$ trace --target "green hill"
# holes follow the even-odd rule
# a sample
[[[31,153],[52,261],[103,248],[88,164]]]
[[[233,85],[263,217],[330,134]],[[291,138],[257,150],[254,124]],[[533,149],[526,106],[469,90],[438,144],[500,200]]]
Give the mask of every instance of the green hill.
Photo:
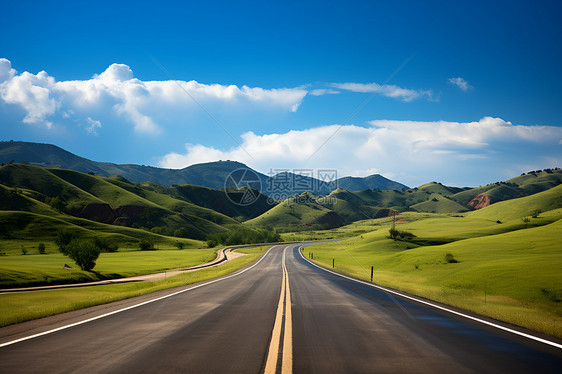
[[[465,189],[462,188],[447,186],[437,182],[430,182],[417,187],[417,189],[423,191],[431,193],[435,193],[440,194],[444,196],[448,196],[457,193],[461,192]]]
[[[381,190],[405,190],[409,188],[403,184],[396,182],[386,178],[379,174],[375,174],[365,177],[344,177],[337,180],[337,184],[338,188],[344,189],[350,191],[359,191],[376,189]]]
[[[539,217],[541,212],[546,212],[552,210],[557,209],[562,207],[562,184],[547,190],[525,197],[504,201],[498,202],[485,208],[472,212],[467,215],[473,218],[477,218],[493,220],[500,220],[501,222],[513,220],[519,220],[526,217],[530,217],[536,213]]]
[[[318,203],[319,197],[306,192],[299,195],[281,202],[273,208],[261,215],[244,223],[247,225],[265,228],[274,228],[280,231],[288,231],[298,229],[325,229],[342,226],[344,221],[337,213],[325,207]]]
[[[199,206],[214,210],[230,217],[235,218],[239,221],[244,221],[258,216],[262,214],[273,207],[276,204],[268,200],[268,197],[262,194],[258,190],[253,192],[259,197],[252,204],[244,205],[240,205],[233,202],[224,191],[193,185],[186,185],[167,187],[152,183],[143,183],[142,188],[153,190],[162,194],[170,195],[176,199],[182,200]]]
[[[0,167],[0,179],[6,186],[2,190],[2,206],[6,209],[15,209],[32,212],[39,212],[53,216],[57,216],[63,213],[67,215],[105,223],[138,228],[143,227],[159,233],[204,240],[207,235],[227,230],[227,225],[238,225],[237,221],[220,213],[149,190],[145,190],[130,183],[105,178],[63,169],[47,169],[35,166],[18,164],[11,164]],[[22,189],[22,197],[13,196],[9,189]],[[24,195],[33,195],[34,199]],[[56,207],[52,201],[57,201]]]
[[[527,173],[503,182],[498,182],[462,191],[451,195],[450,198],[465,206],[469,206],[470,202],[478,196],[483,195],[489,198],[486,204],[493,204],[497,202],[525,196],[531,195],[554,187],[562,183],[562,170],[558,169],[545,169],[547,170]]]
[[[421,203],[415,204],[409,207],[414,210],[419,212],[442,213],[456,213],[465,212],[469,210],[469,209],[462,205],[444,196],[437,193],[431,195],[430,199]]]
[[[220,161],[197,164],[192,165],[182,169],[167,169],[141,165],[104,163],[89,160],[79,156],[53,145],[18,141],[1,141],[0,146],[0,163],[6,164],[14,162],[52,168],[67,169],[103,176],[122,176],[133,182],[152,182],[167,186],[188,184],[203,186],[215,189],[223,189],[230,174],[235,170],[242,169],[250,171],[252,178],[256,177],[261,182],[261,191],[271,195],[278,192],[287,193],[287,190],[281,190],[271,187],[284,182],[286,177],[290,181],[297,179],[312,187],[311,192],[324,195],[330,192],[334,187],[328,186],[317,179],[306,176],[283,172],[279,174],[279,179],[260,173],[237,161]],[[349,189],[406,189],[406,186],[378,175],[373,175],[362,178],[355,178],[347,177],[338,179],[334,184]]]

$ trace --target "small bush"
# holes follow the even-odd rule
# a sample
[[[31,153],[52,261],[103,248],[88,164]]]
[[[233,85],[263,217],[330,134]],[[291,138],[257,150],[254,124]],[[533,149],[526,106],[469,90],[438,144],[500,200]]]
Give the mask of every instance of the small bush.
[[[146,240],[141,240],[138,245],[139,245],[139,249],[144,251],[145,250],[154,250],[154,243],[150,241]]]
[[[184,248],[184,244],[183,242],[179,242],[179,241],[175,243],[175,246],[180,250],[182,250]]]
[[[391,228],[389,231],[390,236],[389,234],[390,239],[407,241],[412,239],[416,237],[413,233],[405,231],[401,231],[396,229]]]
[[[532,218],[539,218],[540,213],[542,213],[542,210],[538,209],[536,210],[532,213]]]
[[[174,231],[174,235],[175,237],[179,237],[183,238],[188,237],[188,233],[186,228],[184,227],[180,227]]]
[[[41,254],[45,254],[46,252],[46,247],[44,243],[40,243],[38,246],[38,253]]]
[[[453,254],[449,253],[448,252],[445,256],[445,262],[448,263],[457,263],[460,262],[456,259],[455,259]]]

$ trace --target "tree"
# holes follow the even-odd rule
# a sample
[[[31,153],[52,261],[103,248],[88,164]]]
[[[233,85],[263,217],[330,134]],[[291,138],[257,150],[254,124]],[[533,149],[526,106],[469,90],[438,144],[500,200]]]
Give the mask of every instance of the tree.
[[[68,230],[59,230],[57,234],[57,238],[55,239],[55,243],[59,248],[59,250],[62,254],[67,255],[67,248],[73,239],[75,239],[75,235],[72,231]]]
[[[184,238],[188,236],[188,233],[186,228],[184,227],[180,227],[174,231],[174,236],[177,237],[182,237]]]
[[[175,244],[176,247],[180,250],[182,250],[184,247],[184,243],[182,242],[177,241]]]
[[[40,254],[45,254],[46,252],[46,247],[44,243],[39,243],[38,248],[39,255]]]
[[[154,243],[150,241],[142,239],[139,243],[139,249],[142,250],[154,250]]]
[[[95,238],[94,240],[94,244],[103,252],[117,252],[119,248],[117,244],[113,244],[108,241],[110,240],[99,238]]]
[[[82,270],[87,271],[91,271],[95,267],[96,261],[99,256],[101,252],[100,248],[96,246],[94,240],[85,240],[73,239],[66,247],[66,255],[76,263]]]

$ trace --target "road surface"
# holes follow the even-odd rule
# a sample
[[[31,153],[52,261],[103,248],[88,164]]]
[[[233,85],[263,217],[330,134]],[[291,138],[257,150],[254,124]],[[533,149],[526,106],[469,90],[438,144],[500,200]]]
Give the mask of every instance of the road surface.
[[[14,331],[15,327],[0,329],[0,373],[291,373],[422,373],[427,372],[450,373],[476,372],[501,373],[559,372],[562,367],[562,349],[488,326],[403,298],[389,294],[366,285],[328,273],[308,263],[300,256],[297,244],[275,246],[254,266],[219,280],[168,292],[176,294],[151,302],[150,296],[106,306],[102,312],[93,312],[79,318],[74,314],[57,317],[55,322],[34,322],[32,330],[22,329],[7,337],[5,331]],[[60,326],[58,331],[27,339],[30,335]],[[122,311],[100,318],[100,314],[107,313],[111,308]],[[91,322],[81,322],[92,317]]]

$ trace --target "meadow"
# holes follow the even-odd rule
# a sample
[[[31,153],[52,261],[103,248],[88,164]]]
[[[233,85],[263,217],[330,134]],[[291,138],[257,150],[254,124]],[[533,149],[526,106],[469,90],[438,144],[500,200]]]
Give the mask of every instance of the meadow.
[[[429,214],[408,212],[400,214],[394,223],[397,230],[414,234],[411,238],[400,240],[389,239],[389,232],[393,224],[392,219],[366,220],[332,231],[331,236],[341,240],[333,242],[308,246],[302,249],[305,256],[312,252],[316,263],[329,269],[335,261],[335,271],[370,282],[370,270],[373,265],[375,283],[501,320],[557,337],[562,337],[562,285],[560,273],[562,266],[562,208],[547,210],[552,204],[551,198],[560,199],[560,193],[546,191],[535,195],[494,204],[482,210],[461,214]],[[286,238],[317,236],[313,233],[284,234]],[[546,211],[536,214],[538,207]]]
[[[8,293],[0,294],[0,327],[29,320],[66,312],[134,297],[166,289],[183,286],[226,275],[242,268],[253,262],[266,252],[269,247],[260,246],[237,249],[237,252],[247,254],[216,267],[205,268],[200,270],[182,273],[163,280],[73,288],[14,293]]]

